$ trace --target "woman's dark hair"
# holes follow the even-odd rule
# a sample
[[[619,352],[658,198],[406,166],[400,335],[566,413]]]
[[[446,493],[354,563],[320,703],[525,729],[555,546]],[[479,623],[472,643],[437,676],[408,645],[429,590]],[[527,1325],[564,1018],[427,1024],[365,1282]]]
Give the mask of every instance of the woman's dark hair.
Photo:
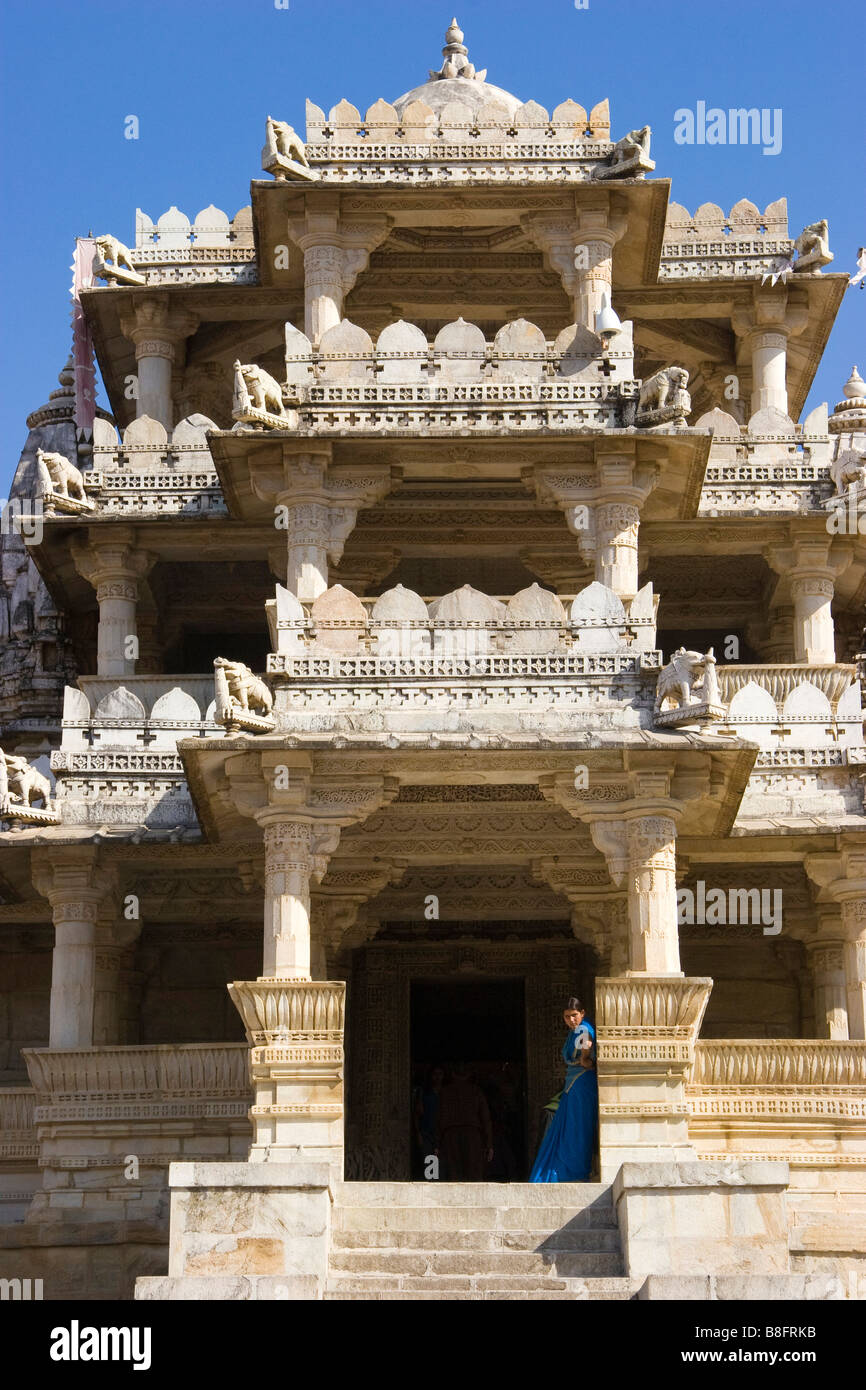
[[[570,1012],[574,1011],[585,1012],[585,1007],[583,1004],[577,997],[570,996],[562,1012]]]

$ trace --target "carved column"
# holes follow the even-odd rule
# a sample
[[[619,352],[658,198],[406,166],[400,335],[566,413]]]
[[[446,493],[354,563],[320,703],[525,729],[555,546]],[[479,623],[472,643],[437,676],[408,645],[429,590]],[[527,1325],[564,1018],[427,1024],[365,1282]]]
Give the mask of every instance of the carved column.
[[[339,194],[317,194],[309,197],[304,217],[289,219],[289,235],[303,252],[305,281],[305,334],[316,347],[322,335],[341,321],[345,298],[353,287],[358,275],[369,265],[369,255],[387,236],[391,223],[388,217],[371,215],[363,220],[341,217]]]
[[[52,1050],[93,1047],[97,923],[106,910],[106,900],[113,890],[113,884],[106,873],[98,869],[95,848],[62,846],[52,850],[50,858],[41,851],[34,851],[34,884],[51,904],[55,933],[50,1004],[49,1046]]]
[[[826,573],[805,573],[792,580],[791,591],[794,602],[794,658],[796,662],[815,664],[835,662],[835,638],[832,611],[834,588],[833,578]]]
[[[594,844],[605,855],[613,882],[619,884],[626,875],[629,934],[627,974],[680,975],[676,885],[676,823],[673,816],[658,813],[642,814],[640,806],[626,808],[622,816],[615,819],[592,818],[590,827]]]
[[[634,598],[638,589],[638,540],[640,513],[638,505],[624,502],[612,502],[599,504],[595,509],[596,529],[596,557],[595,578],[622,598]]]
[[[816,1037],[832,1039],[848,1039],[849,1032],[844,950],[841,912],[834,904],[819,908],[821,923],[818,937],[807,943],[807,953],[813,981]]]
[[[782,578],[781,590],[787,589],[793,601],[793,622],[794,662],[821,665],[835,662],[835,639],[832,609],[835,581],[852,560],[852,546],[839,543],[826,535],[794,526],[790,544],[771,548],[766,554],[767,562]]]
[[[252,471],[252,486],[256,496],[274,506],[278,530],[286,533],[286,587],[304,603],[311,603],[329,587],[329,566],[339,562],[346,540],[355,526],[358,511],[380,499],[391,486],[392,470],[388,465],[373,465],[361,475],[350,476],[331,469],[330,449],[326,446],[315,452],[299,452],[287,445],[284,452],[282,478],[276,486],[271,470],[267,469],[260,475]],[[282,558],[275,553],[272,564],[277,575],[282,578]]]
[[[287,507],[288,527],[288,547],[286,587],[303,602],[311,602],[328,588],[329,568],[328,552],[330,535],[330,507],[326,504],[312,500],[291,503],[284,497],[281,503]]]
[[[807,875],[818,886],[819,912],[832,922],[841,956],[841,972],[838,963],[834,958],[833,969],[837,1019],[844,1008],[847,1017],[847,1033],[839,1035],[854,1039],[866,1039],[866,852],[857,841],[842,837],[840,851],[833,853],[808,854],[803,862]]]
[[[72,554],[77,570],[95,587],[99,613],[97,662],[97,674],[109,676],[135,675],[137,644],[137,609],[140,581],[149,570],[156,557],[136,547],[134,532],[121,527],[102,543],[90,530],[90,544],[81,543],[76,537],[72,545]]]
[[[732,326],[739,339],[740,355],[745,355],[751,364],[752,382],[751,410],[753,414],[763,409],[772,408],[788,414],[788,400],[786,379],[788,338],[801,333],[809,318],[805,305],[790,302],[787,288],[778,286],[770,291],[756,289],[753,305],[748,309],[736,309],[732,317]]]
[[[842,921],[844,936],[844,964],[848,1018],[848,1034],[850,1038],[866,1039],[866,883],[859,890],[861,896],[846,897],[842,902]]]
[[[543,251],[548,267],[559,275],[564,289],[572,301],[575,322],[595,333],[596,318],[606,294],[609,302],[612,291],[612,266],[613,248],[626,229],[626,216],[615,207],[616,196],[600,190],[595,196],[595,204],[581,203],[574,217],[534,215],[524,219],[524,227],[532,241]]]
[[[634,444],[622,443],[612,452],[611,444],[599,441],[596,452],[597,477],[539,467],[524,474],[524,482],[534,486],[540,502],[554,502],[564,512],[571,532],[576,537],[582,557],[595,565],[595,578],[628,603],[638,592],[639,557],[638,548],[641,508],[658,482],[659,472],[655,465],[640,463]]]
[[[303,819],[278,819],[264,825],[265,865],[263,978],[310,979],[310,882],[312,870],[312,831],[309,822]]]
[[[154,295],[136,301],[130,314],[121,317],[122,334],[134,343],[138,374],[137,417],[147,416],[160,422],[170,433],[175,423],[172,396],[172,375],[182,364],[183,348],[186,338],[195,332],[200,320],[188,312],[171,309],[168,295]]]

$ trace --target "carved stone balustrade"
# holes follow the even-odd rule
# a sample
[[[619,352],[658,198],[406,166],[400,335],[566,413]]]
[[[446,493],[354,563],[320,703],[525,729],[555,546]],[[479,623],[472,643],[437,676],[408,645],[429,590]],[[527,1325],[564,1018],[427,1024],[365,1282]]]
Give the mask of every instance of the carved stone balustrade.
[[[778,264],[793,255],[794,242],[788,235],[787,199],[781,198],[769,204],[763,213],[747,199],[740,199],[727,216],[717,204],[705,203],[692,215],[679,203],[671,203],[668,207],[659,279],[710,279],[725,278],[750,279],[772,273]]]
[[[176,745],[180,738],[222,736],[224,731],[214,720],[215,702],[213,674],[199,676],[126,678],[124,682],[98,677],[81,677],[78,688],[66,687],[61,748],[51,754],[51,768],[57,781],[56,803],[64,824],[102,824],[145,825],[158,829],[197,828],[197,820]]]
[[[0,1225],[22,1220],[35,1190],[41,1185],[41,1177],[37,1164],[39,1150],[34,1121],[34,1090],[26,1087],[0,1087]]]
[[[418,327],[402,321],[386,326],[375,343],[365,330],[345,319],[323,333],[315,352],[308,337],[287,323],[285,404],[296,406],[285,425],[294,431],[329,436],[348,432],[405,430],[427,434],[442,431],[502,432],[517,429],[621,428],[632,423],[639,385],[633,377],[632,325],[626,321],[607,347],[595,334],[576,324],[568,326],[549,344],[538,327],[522,319],[505,324],[490,343],[478,327],[459,318],[441,329],[431,345]]]
[[[249,1140],[248,1110],[250,1095],[247,1068],[248,1050],[244,1044],[218,1043],[129,1047],[105,1047],[65,1051],[25,1048],[24,1055],[34,1093],[34,1121],[44,1182],[27,1213],[27,1221],[48,1222],[70,1217],[82,1221],[114,1219],[166,1221],[167,1165],[176,1159],[244,1158]]]
[[[148,286],[216,283],[238,285],[255,285],[258,281],[251,207],[242,207],[231,221],[225,213],[211,205],[198,213],[193,221],[175,207],[169,209],[155,222],[138,208],[136,212],[135,246],[130,249],[132,265]]]
[[[477,717],[491,729],[541,720],[548,732],[565,732],[579,710],[609,705],[611,722],[634,728],[651,723],[651,687],[662,657],[655,649],[655,601],[648,585],[632,602],[629,613],[616,594],[595,582],[574,598],[568,613],[558,597],[535,584],[504,602],[466,587],[428,603],[400,585],[374,600],[364,601],[337,585],[306,607],[281,587],[267,609],[277,650],[268,657],[268,673],[276,689],[275,718],[283,733],[303,727],[316,710],[328,711],[336,731],[344,716],[355,727],[382,728],[382,714],[387,711],[387,727],[393,730],[460,729]]]
[[[207,443],[207,431],[218,427],[207,415],[195,414],[180,421],[169,434],[160,422],[143,416],[130,423],[119,439],[115,426],[99,418],[95,419],[92,464],[84,473],[85,487],[97,513],[117,517],[177,514],[188,516],[224,516],[226,508],[219,480]]]
[[[689,1134],[702,1159],[785,1157],[793,1167],[812,1168],[823,1166],[844,1168],[866,1164],[866,1042],[799,1039],[765,1039],[757,1040],[710,1040],[697,1042],[692,1072],[685,1086],[689,1113]]]
[[[306,157],[321,182],[379,183],[385,177],[389,182],[411,186],[518,180],[522,184],[545,182],[545,166],[556,159],[561,181],[584,182],[609,162],[612,150],[608,101],[600,102],[589,111],[569,98],[550,113],[535,101],[521,104],[498,89],[484,88],[488,92],[500,92],[500,99],[472,108],[464,103],[472,97],[465,83],[456,83],[456,97],[439,112],[410,92],[392,104],[379,99],[362,118],[357,108],[344,99],[327,114],[311,102],[307,102]]]
[[[694,420],[694,429],[712,429],[713,437],[701,495],[699,515],[733,512],[744,514],[771,513],[799,515],[824,509],[835,492],[831,472],[831,447],[826,406],[819,406],[799,425],[777,412],[759,411],[742,427],[730,413],[718,407]]]

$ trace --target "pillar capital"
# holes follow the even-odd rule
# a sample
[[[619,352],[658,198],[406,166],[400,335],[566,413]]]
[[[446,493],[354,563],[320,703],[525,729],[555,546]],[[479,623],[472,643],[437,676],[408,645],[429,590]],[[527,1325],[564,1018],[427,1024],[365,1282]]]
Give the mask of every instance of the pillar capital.
[[[128,312],[121,315],[120,322],[122,334],[135,344],[137,359],[143,356],[168,356],[173,360],[178,346],[196,331],[200,322],[199,317],[189,311],[172,307],[169,295],[157,294],[135,299]]]
[[[305,334],[316,346],[324,332],[338,324],[342,318],[345,298],[352,290],[359,274],[369,266],[369,254],[385,240],[394,221],[388,215],[370,214],[359,217],[345,216],[341,210],[339,193],[312,198],[303,216],[289,218],[288,236],[303,251],[305,282]]]

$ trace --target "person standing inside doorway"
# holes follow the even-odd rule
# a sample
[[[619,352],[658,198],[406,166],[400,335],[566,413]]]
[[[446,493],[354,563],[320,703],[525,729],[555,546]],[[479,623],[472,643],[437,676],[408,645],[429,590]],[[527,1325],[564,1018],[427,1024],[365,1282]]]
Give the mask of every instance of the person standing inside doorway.
[[[569,1032],[561,1054],[566,1064],[566,1078],[553,1119],[544,1135],[530,1177],[530,1182],[567,1182],[590,1181],[598,1132],[598,1088],[595,1064],[595,1031],[586,1019],[584,1006],[578,998],[570,997],[563,1012],[563,1019]]]
[[[492,1159],[492,1129],[489,1109],[482,1090],[472,1079],[465,1063],[459,1061],[453,1068],[452,1079],[443,1087],[440,1098],[437,1123],[439,1142],[437,1151],[441,1154],[445,1170],[444,1177],[446,1181],[484,1181],[487,1165]]]

